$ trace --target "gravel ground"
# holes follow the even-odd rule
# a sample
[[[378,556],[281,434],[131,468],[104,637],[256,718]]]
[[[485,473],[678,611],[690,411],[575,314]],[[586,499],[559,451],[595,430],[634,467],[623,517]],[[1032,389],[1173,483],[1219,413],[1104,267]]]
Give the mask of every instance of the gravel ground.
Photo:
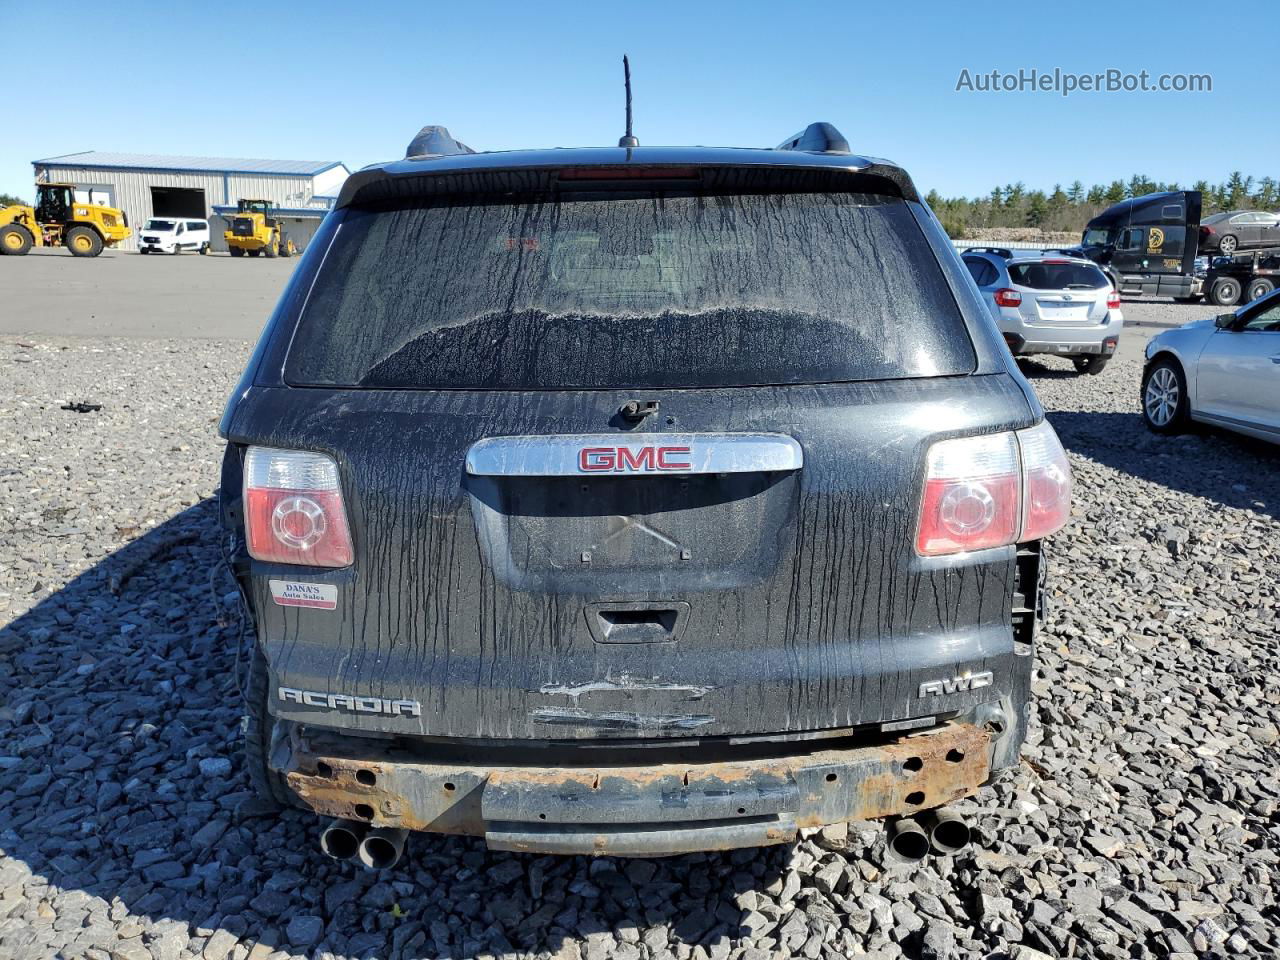
[[[908,868],[886,867],[880,828],[859,823],[784,847],[652,862],[489,854],[478,841],[414,836],[405,862],[385,876],[326,861],[315,849],[316,818],[295,812],[264,818],[250,798],[238,748],[235,640],[240,626],[230,580],[218,569],[214,509],[220,407],[250,348],[245,341],[0,338],[0,618],[0,957],[117,960],[529,956],[600,959],[824,957],[1236,957],[1280,954],[1278,915],[1280,656],[1280,450],[1219,433],[1156,439],[1139,424],[1136,399],[1142,337],[1129,335],[1118,359],[1098,378],[1075,378],[1058,359],[1028,369],[1072,457],[1078,486],[1074,523],[1052,543],[1050,627],[1040,643],[1033,728],[1022,767],[966,804],[979,840],[965,855]],[[1131,303],[1128,317],[1168,325],[1205,310]],[[97,413],[60,410],[69,399],[104,403]]]

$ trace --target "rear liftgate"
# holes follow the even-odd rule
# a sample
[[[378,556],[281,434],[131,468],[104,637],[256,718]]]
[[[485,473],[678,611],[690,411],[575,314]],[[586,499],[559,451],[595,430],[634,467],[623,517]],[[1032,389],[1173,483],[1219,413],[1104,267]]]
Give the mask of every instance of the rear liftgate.
[[[918,811],[946,804],[974,792],[990,773],[990,733],[969,723],[950,723],[937,729],[867,746],[850,738],[790,744],[791,756],[777,758],[778,743],[745,747],[715,741],[671,743],[666,752],[695,753],[696,762],[653,761],[634,765],[593,765],[586,756],[572,766],[544,767],[530,760],[528,749],[484,747],[495,762],[484,766],[442,760],[429,744],[360,739],[295,729],[284,771],[290,786],[317,813],[383,827],[484,836],[489,848],[544,853],[655,856],[791,842],[800,828]],[[609,434],[489,438],[472,445],[465,464],[472,477],[529,478],[647,473],[704,474],[792,472],[803,467],[803,452],[793,438],[777,434],[657,434],[627,438]],[[650,633],[665,641],[679,636],[687,604],[600,603],[590,604],[595,642],[644,642]],[[707,752],[743,759],[702,760]],[[762,746],[776,755],[759,757]],[[635,751],[657,758],[656,750]],[[647,620],[644,612],[663,607]]]

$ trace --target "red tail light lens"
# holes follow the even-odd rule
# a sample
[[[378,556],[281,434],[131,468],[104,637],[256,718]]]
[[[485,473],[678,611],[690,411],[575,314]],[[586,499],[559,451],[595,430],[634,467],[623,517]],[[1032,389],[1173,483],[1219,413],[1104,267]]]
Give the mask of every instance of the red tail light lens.
[[[1022,297],[1019,292],[1008,288],[1004,288],[994,292],[994,298],[997,305],[1003,307],[1016,307],[1021,305],[1022,301]]]
[[[261,561],[328,567],[343,567],[353,563],[353,549],[336,464],[331,458],[321,454],[253,446],[247,450],[244,465],[244,496],[247,542],[250,555]]]
[[[981,549],[1014,542],[1020,525],[1020,480],[1017,448],[1012,432],[993,435],[941,441],[930,448],[920,524],[917,539],[917,551],[923,555],[936,555]]]
[[[1022,530],[1018,539],[1024,541],[1040,539],[1061,529],[1069,519],[1072,481],[1067,457],[1056,433],[1046,420],[1036,427],[1017,432],[1021,454],[1024,483]]]
[[[1108,309],[1118,309],[1121,304],[1121,298],[1119,292],[1113,289],[1110,292],[1107,298],[1106,304]]]
[[[919,555],[935,556],[1008,545],[1021,541],[1039,539],[1060,529],[1069,517],[1071,481],[1067,458],[1052,427],[1046,422],[1027,430],[941,441],[930,447],[916,546]]]

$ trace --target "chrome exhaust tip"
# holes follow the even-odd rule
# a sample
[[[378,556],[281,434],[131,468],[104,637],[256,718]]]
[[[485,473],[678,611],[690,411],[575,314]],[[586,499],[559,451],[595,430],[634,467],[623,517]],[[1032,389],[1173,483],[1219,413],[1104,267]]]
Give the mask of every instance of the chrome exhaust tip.
[[[971,840],[971,831],[965,819],[957,813],[947,808],[940,808],[927,812],[921,819],[928,834],[930,846],[934,852],[940,855],[955,855],[968,846]]]
[[[888,847],[900,860],[908,862],[918,862],[926,856],[930,848],[930,839],[923,827],[914,818],[900,818],[888,826]]]
[[[408,830],[396,828],[377,828],[369,830],[359,844],[358,859],[366,868],[374,870],[384,870],[393,867],[403,855]]]
[[[351,860],[358,855],[367,830],[366,825],[352,820],[335,819],[328,822],[322,829],[319,841],[321,851],[330,858],[341,861]]]

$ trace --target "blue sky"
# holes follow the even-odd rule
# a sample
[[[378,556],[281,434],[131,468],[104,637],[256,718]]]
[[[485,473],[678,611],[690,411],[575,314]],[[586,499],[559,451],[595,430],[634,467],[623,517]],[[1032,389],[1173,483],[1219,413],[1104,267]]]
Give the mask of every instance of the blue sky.
[[[8,86],[6,135],[0,139],[0,191],[30,196],[33,159],[89,149],[281,159],[337,159],[352,167],[399,156],[420,125],[439,122],[477,149],[610,144],[622,133],[621,53],[633,62],[637,135],[643,144],[774,145],[813,119],[835,122],[858,151],[905,165],[923,191],[976,195],[1011,181],[1048,189],[1056,182],[1106,182],[1138,172],[1157,180],[1222,180],[1232,169],[1280,178],[1280,131],[1271,102],[1272,44],[1262,40],[1261,55],[1243,53],[1250,23],[1270,24],[1274,10],[1262,2],[1215,8],[1200,2],[1129,8],[1119,3],[738,3],[440,4],[417,2],[314,3],[59,3],[0,0],[7,75],[25,77],[22,94]],[[1081,74],[1107,70],[1212,74],[1213,93],[956,93],[959,74],[1056,68]],[[45,45],[53,35],[101,56],[102,71],[55,68]],[[1230,16],[1229,32],[1213,26],[1217,16]]]

